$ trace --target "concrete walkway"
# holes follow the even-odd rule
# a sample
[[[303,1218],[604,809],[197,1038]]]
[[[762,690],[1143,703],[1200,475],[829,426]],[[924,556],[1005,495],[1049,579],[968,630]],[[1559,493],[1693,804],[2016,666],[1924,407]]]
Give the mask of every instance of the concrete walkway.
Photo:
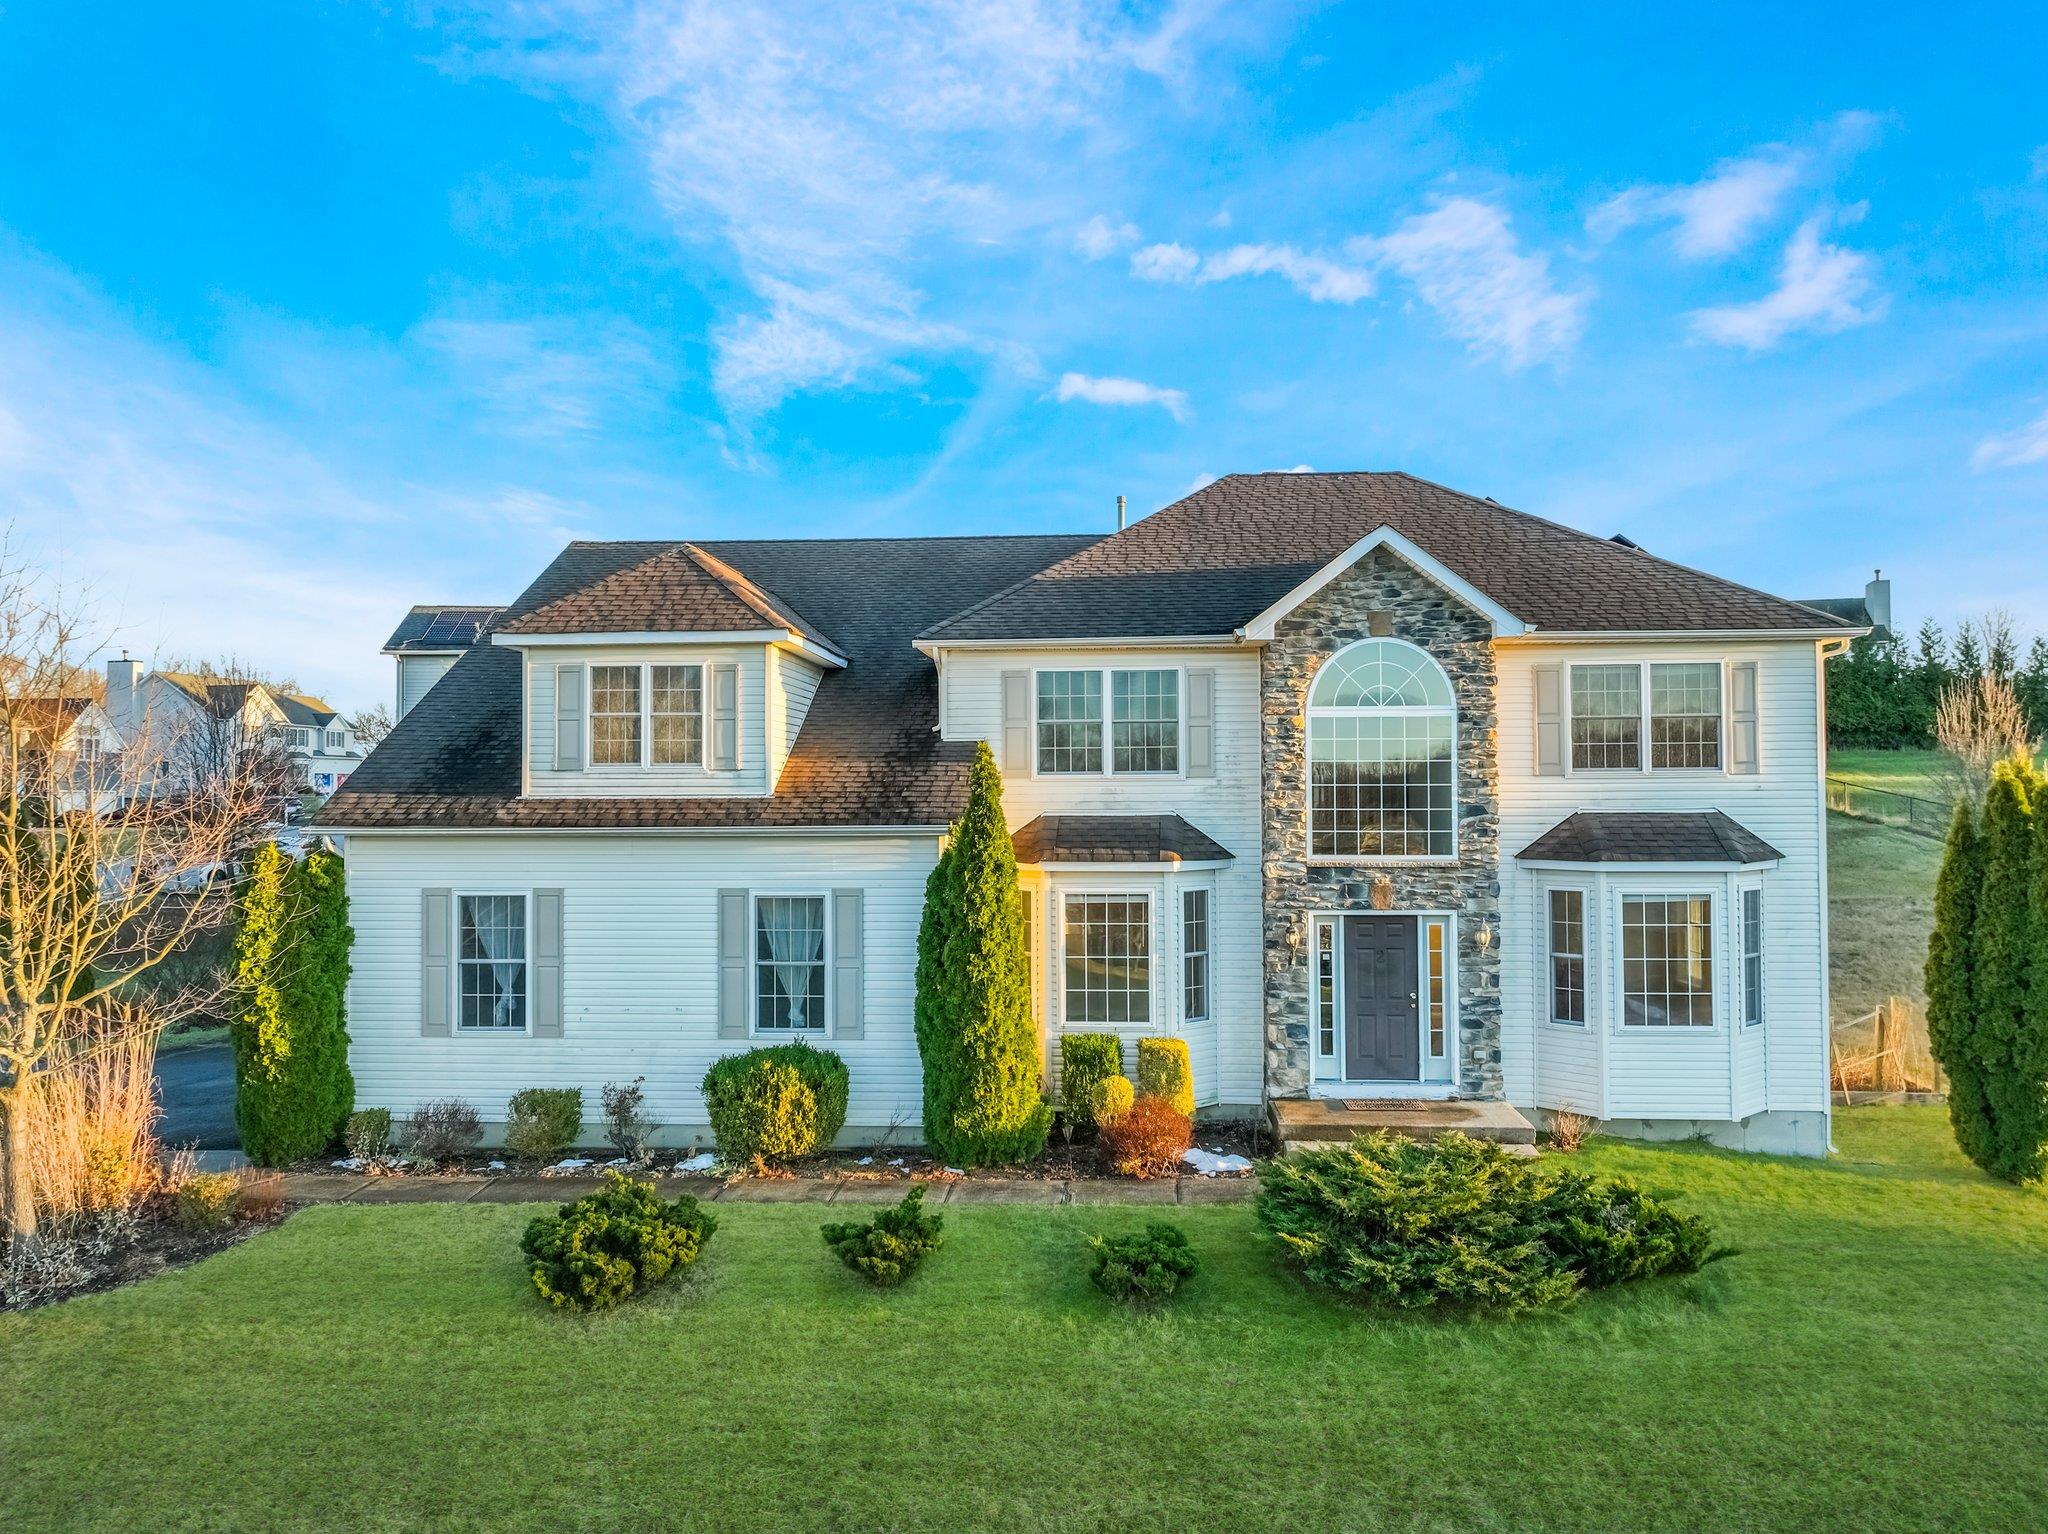
[[[1256,1180],[1249,1177],[1184,1177],[1147,1180],[1097,1179],[961,1179],[926,1183],[926,1201],[935,1205],[1195,1205],[1246,1202],[1256,1193]],[[599,1179],[582,1177],[419,1175],[372,1177],[339,1173],[285,1173],[285,1196],[291,1204],[510,1203],[565,1203],[596,1189]],[[656,1183],[666,1198],[689,1194],[708,1202],[879,1204],[898,1202],[910,1189],[910,1181],[845,1178],[740,1178],[731,1182],[704,1177],[664,1177]]]

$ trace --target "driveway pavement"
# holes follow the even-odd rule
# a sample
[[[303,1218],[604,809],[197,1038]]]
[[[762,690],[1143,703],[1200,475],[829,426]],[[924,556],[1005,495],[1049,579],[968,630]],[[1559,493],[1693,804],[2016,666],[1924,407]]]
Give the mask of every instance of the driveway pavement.
[[[232,1047],[225,1042],[160,1052],[157,1057],[155,1071],[162,1115],[155,1130],[160,1141],[169,1146],[194,1145],[200,1149],[239,1149],[240,1142],[234,1116],[234,1075]]]

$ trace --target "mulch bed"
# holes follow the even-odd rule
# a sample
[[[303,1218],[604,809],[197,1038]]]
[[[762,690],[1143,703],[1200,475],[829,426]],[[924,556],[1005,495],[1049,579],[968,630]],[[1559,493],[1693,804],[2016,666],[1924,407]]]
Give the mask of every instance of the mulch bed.
[[[848,1147],[762,1172],[715,1167],[712,1174],[726,1177],[837,1178],[880,1181],[984,1178],[1017,1181],[1115,1177],[1088,1134],[1069,1142],[1056,1130],[1039,1160],[1019,1165],[955,1172],[917,1147],[888,1146]],[[432,1170],[385,1162],[356,1168],[337,1168],[331,1156],[298,1163],[292,1171],[309,1173],[345,1172],[355,1176],[393,1176],[532,1177],[540,1168],[499,1151],[484,1150],[440,1161]],[[1204,1122],[1197,1125],[1195,1147],[1255,1159],[1275,1150],[1269,1130],[1256,1120]],[[676,1162],[694,1153],[688,1150],[658,1151],[652,1167],[622,1169],[668,1175]],[[603,1149],[569,1153],[591,1161],[578,1175],[593,1176],[604,1170],[611,1157]]]
[[[93,1293],[111,1290],[195,1263],[265,1231],[287,1217],[281,1206],[276,1212],[252,1219],[238,1219],[222,1231],[191,1230],[168,1220],[146,1220],[135,1224],[133,1236],[103,1257],[92,1259],[90,1277],[60,1290],[37,1292],[19,1298],[0,1292],[0,1313],[27,1310]]]

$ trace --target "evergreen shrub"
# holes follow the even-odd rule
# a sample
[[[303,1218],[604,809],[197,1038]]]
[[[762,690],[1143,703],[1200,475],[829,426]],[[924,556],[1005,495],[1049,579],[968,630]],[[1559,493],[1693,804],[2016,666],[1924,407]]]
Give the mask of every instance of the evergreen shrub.
[[[899,1204],[881,1211],[872,1221],[828,1224],[821,1228],[824,1240],[848,1267],[877,1287],[898,1287],[941,1245],[942,1216],[923,1213],[924,1185],[918,1184]]]
[[[1122,1072],[1121,1041],[1117,1035],[1104,1032],[1067,1032],[1060,1037],[1060,1074],[1062,1106],[1070,1126],[1078,1128],[1092,1127],[1095,1122],[1093,1105],[1095,1092],[1100,1083]]]
[[[551,1160],[578,1142],[583,1122],[583,1105],[581,1088],[529,1088],[513,1094],[508,1102],[504,1144],[515,1155],[537,1161]]]
[[[850,1075],[839,1055],[797,1042],[760,1048],[720,1059],[706,1072],[701,1088],[719,1150],[725,1160],[743,1163],[757,1159],[773,1164],[819,1154],[828,1148],[845,1123]]]
[[[1199,1264],[1184,1232],[1172,1223],[1157,1221],[1148,1223],[1141,1232],[1110,1237],[1091,1237],[1088,1244],[1091,1254],[1090,1279],[1100,1291],[1121,1302],[1154,1302],[1168,1298],[1199,1271]]]
[[[589,1312],[611,1307],[694,1263],[718,1225],[714,1216],[688,1195],[664,1203],[651,1181],[633,1180],[612,1169],[598,1190],[529,1223],[520,1242],[535,1289],[556,1308]]]
[[[1137,1048],[1138,1062],[1137,1090],[1140,1095],[1164,1097],[1181,1113],[1192,1118],[1195,1111],[1195,1098],[1189,1044],[1182,1038],[1148,1037],[1139,1039]]]

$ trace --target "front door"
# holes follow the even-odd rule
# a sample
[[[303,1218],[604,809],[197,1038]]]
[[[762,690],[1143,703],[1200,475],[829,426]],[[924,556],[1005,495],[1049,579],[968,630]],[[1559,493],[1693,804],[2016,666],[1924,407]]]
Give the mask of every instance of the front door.
[[[1353,1081],[1419,1081],[1420,1071],[1416,919],[1411,916],[1374,916],[1347,916],[1342,923],[1344,935],[1344,1076]]]

